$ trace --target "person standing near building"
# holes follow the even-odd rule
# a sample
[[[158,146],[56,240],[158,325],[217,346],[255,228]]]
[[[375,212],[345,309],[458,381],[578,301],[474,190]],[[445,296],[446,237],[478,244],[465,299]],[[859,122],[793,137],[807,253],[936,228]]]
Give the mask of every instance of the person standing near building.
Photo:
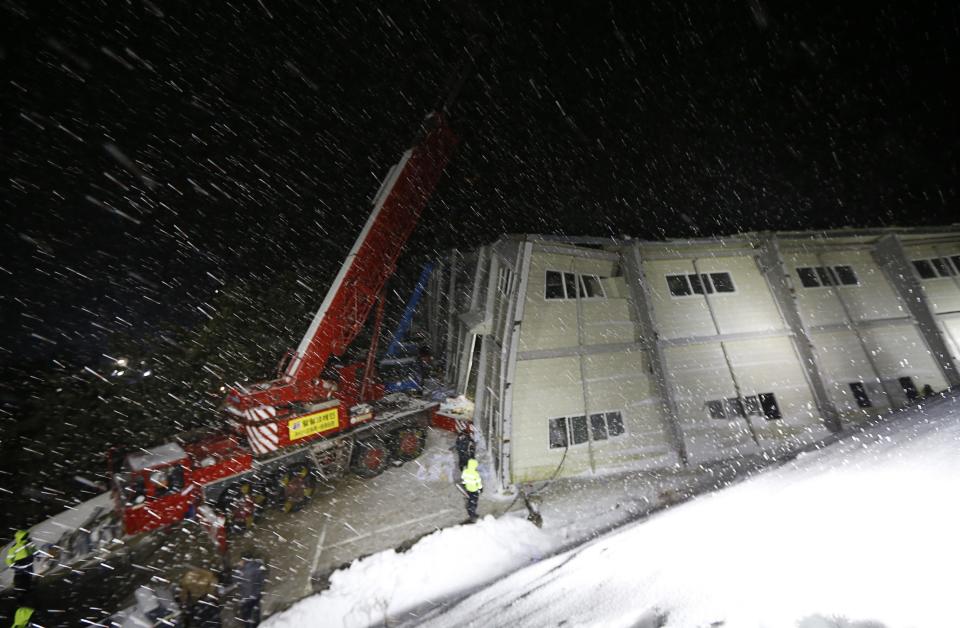
[[[238,604],[236,617],[241,626],[256,626],[260,624],[261,610],[261,599],[265,583],[265,567],[262,561],[248,555],[243,557],[233,573],[233,581],[237,588],[236,593]]]
[[[12,566],[14,570],[14,588],[20,596],[30,592],[32,582],[35,547],[29,538],[29,533],[25,530],[19,530],[15,533],[13,545],[8,550],[5,560],[7,567]]]
[[[461,474],[461,484],[466,496],[466,507],[469,520],[471,523],[476,521],[479,495],[483,488],[482,481],[478,468],[478,462],[475,458],[470,458],[467,463]]]
[[[29,628],[32,626],[36,626],[39,624],[34,623],[34,609],[28,606],[21,606],[16,609],[13,622],[10,628]]]
[[[468,461],[475,456],[476,449],[476,445],[468,429],[464,429],[459,432],[456,441],[455,446],[457,453],[459,470],[463,471],[466,466]]]

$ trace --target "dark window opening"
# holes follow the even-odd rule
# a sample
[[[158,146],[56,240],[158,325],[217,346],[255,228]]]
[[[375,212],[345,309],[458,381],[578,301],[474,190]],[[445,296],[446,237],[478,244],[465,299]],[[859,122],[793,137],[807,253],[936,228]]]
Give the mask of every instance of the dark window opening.
[[[747,416],[760,416],[762,413],[758,398],[754,395],[744,397],[744,409]]]
[[[872,407],[872,403],[866,391],[864,384],[860,382],[856,382],[848,384],[851,390],[859,408],[864,408]]]
[[[710,419],[726,419],[723,402],[719,400],[710,400],[706,402],[706,406]]]
[[[809,267],[800,267],[796,269],[800,280],[803,287],[819,287],[820,283],[813,268]]]
[[[960,255],[956,255],[951,257],[954,266],[956,271],[960,274]]]
[[[935,270],[928,260],[914,260],[913,264],[919,276],[923,279],[935,278],[937,276]]]
[[[852,267],[848,265],[840,265],[833,267],[841,285],[859,285],[859,281],[857,276]]]
[[[550,448],[563,448],[567,446],[568,442],[566,423],[566,417],[549,419],[549,444]]]
[[[836,280],[831,269],[827,267],[816,267],[817,274],[820,281],[823,286],[832,286],[837,284]]]
[[[729,418],[740,417],[746,417],[740,398],[735,397],[725,399],[725,412]]]
[[[782,415],[775,397],[774,393],[760,393],[758,396],[764,417],[768,420],[777,420],[782,418]]]
[[[912,378],[913,377],[900,377],[898,381],[908,401],[915,401],[918,397],[918,391]]]
[[[568,299],[572,299],[576,298],[577,290],[576,286],[577,284],[576,275],[573,273],[564,272],[563,275],[566,292],[566,296]]]
[[[729,272],[718,272],[709,274],[714,287],[718,293],[731,293],[735,291],[735,287]]]
[[[606,416],[609,434],[611,437],[623,434],[625,430],[621,413],[618,411],[613,412],[607,412]]]
[[[685,275],[667,275],[666,278],[670,293],[674,296],[687,296],[691,294],[690,286]]]
[[[602,285],[598,277],[594,275],[580,275],[581,289],[580,296],[584,298],[601,298],[605,297]]]
[[[953,270],[946,258],[932,258],[931,261],[938,273],[942,278],[954,275]]]
[[[146,494],[146,487],[143,475],[134,475],[128,482],[123,485],[123,491],[126,505],[132,505],[142,502]]]
[[[704,284],[709,282],[701,281],[701,277],[706,280],[706,275],[700,276],[692,274],[687,276],[691,286],[693,293],[698,294],[704,294]],[[710,293],[712,293],[712,289],[709,289]]]
[[[556,271],[546,271],[546,278],[545,299],[564,299],[564,291],[563,287],[562,274]]]
[[[589,437],[587,419],[584,415],[570,417],[572,432],[572,444],[576,445],[584,443],[588,441]]]
[[[593,441],[606,440],[608,436],[606,422],[603,414],[590,414],[590,424],[592,437]]]

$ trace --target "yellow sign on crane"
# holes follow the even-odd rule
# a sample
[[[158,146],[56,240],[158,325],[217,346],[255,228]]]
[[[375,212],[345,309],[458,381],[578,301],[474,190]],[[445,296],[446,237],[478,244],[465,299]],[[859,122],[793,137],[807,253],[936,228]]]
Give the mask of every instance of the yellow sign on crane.
[[[330,430],[339,426],[338,407],[334,407],[322,411],[306,415],[292,419],[288,422],[289,438],[291,442],[308,436]]]

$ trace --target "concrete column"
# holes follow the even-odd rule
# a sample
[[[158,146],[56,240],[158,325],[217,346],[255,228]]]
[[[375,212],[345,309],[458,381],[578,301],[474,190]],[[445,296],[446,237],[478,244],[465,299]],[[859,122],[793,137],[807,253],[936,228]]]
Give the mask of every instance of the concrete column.
[[[688,457],[679,422],[679,413],[675,397],[666,376],[665,356],[650,303],[647,284],[643,274],[639,246],[639,241],[621,248],[621,262],[629,292],[629,298],[638,320],[640,331],[640,344],[645,348],[645,352],[660,403],[667,436],[684,465],[688,463]]]
[[[515,379],[520,332],[523,319],[533,247],[532,242],[525,240],[517,245],[520,247],[514,268],[515,276],[515,287],[509,303],[505,324],[503,360],[507,363],[501,365],[501,420],[498,468],[501,490],[513,485],[512,462],[513,386]]]
[[[784,321],[792,333],[793,343],[811,390],[814,400],[827,428],[834,432],[841,431],[840,413],[830,398],[826,388],[809,333],[799,312],[794,291],[789,280],[790,273],[783,259],[776,236],[771,236],[762,240],[757,261],[761,272],[764,276]]]
[[[907,308],[931,355],[949,386],[954,387],[960,385],[960,371],[952,358],[937,321],[936,316],[926,297],[920,281],[916,276],[898,236],[890,233],[878,240],[873,249],[873,256],[886,274],[888,279]]]

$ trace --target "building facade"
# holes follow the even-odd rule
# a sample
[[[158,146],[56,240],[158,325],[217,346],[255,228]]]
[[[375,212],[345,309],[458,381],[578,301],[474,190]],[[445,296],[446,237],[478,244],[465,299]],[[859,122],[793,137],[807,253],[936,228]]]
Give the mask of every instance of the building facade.
[[[936,391],[960,384],[960,227],[931,229],[755,233],[719,238],[675,241],[509,236],[473,251],[451,251],[431,276],[428,308],[434,352],[446,356],[444,376],[449,384],[475,401],[474,424],[490,452],[501,486],[562,476],[699,463],[740,455],[797,448],[851,423],[910,404],[928,387]]]

